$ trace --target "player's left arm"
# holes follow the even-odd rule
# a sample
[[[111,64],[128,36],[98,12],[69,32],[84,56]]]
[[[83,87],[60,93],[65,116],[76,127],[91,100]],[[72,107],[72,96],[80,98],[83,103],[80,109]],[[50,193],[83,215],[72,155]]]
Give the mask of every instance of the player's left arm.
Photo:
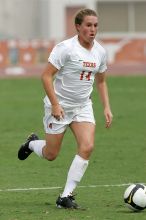
[[[113,116],[111,111],[109,99],[108,90],[106,80],[105,72],[103,73],[98,73],[95,75],[95,79],[97,90],[98,88],[99,93],[103,106],[104,110],[104,114],[106,122],[106,128],[109,128],[111,125]]]

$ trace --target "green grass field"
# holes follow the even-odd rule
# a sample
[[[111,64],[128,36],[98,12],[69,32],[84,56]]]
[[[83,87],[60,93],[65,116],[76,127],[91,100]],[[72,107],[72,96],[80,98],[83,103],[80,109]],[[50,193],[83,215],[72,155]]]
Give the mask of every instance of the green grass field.
[[[136,182],[141,182],[146,183],[146,80],[144,76],[122,77],[113,77],[109,76],[108,81],[112,109],[114,116],[113,124],[110,130],[106,130],[104,126],[104,119],[101,106],[96,91],[93,92],[93,96],[95,115],[97,124],[95,142],[95,148],[86,174],[76,190],[78,203],[87,208],[86,211],[77,210],[73,211],[58,209],[55,206],[55,201],[65,183],[67,170],[76,151],[76,144],[72,134],[69,129],[65,137],[59,157],[54,162],[47,162],[46,160],[40,159],[34,154],[25,161],[19,161],[17,158],[17,152],[20,145],[33,130],[43,139],[44,135],[42,122],[43,112],[43,103],[42,101],[44,94],[40,79],[1,79],[0,82],[0,220],[83,220],[144,220],[146,217],[146,211],[139,213],[132,212],[124,205],[123,198],[123,194],[127,186],[121,185]],[[90,186],[95,184],[95,188]]]

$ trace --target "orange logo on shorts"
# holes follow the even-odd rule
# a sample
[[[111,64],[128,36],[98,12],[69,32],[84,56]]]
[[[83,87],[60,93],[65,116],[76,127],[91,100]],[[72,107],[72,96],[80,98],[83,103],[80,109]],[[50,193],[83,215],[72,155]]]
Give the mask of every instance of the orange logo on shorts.
[[[48,126],[51,130],[52,128],[52,124],[51,122]]]

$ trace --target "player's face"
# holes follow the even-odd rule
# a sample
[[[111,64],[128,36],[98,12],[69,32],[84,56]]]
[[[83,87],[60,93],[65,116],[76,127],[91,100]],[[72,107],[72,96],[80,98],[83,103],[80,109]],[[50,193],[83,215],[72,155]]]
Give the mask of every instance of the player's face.
[[[92,44],[94,39],[95,39],[96,33],[97,35],[98,25],[98,18],[95,16],[85,16],[83,22],[79,25],[76,26],[78,33],[80,41],[84,43]]]

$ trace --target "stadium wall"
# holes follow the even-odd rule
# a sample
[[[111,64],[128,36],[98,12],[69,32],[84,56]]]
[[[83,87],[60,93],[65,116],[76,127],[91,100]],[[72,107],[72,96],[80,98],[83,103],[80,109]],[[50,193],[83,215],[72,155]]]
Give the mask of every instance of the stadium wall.
[[[91,8],[99,12],[99,27],[98,40],[103,45],[107,52],[107,59],[109,65],[129,64],[135,66],[134,64],[143,65],[146,70],[146,27],[144,22],[146,18],[146,0],[123,0],[122,2],[119,0],[66,0],[59,0],[30,0],[28,5],[28,1],[20,0],[0,0],[1,7],[0,8],[0,68],[13,67],[13,66],[32,67],[46,63],[50,52],[55,44],[62,40],[72,36],[76,33],[73,22],[76,11],[82,8],[87,7]]]
[[[15,40],[7,40],[3,41],[0,41],[0,67],[20,65],[23,66],[30,66],[39,64],[43,64],[47,62],[47,59],[53,47],[57,42],[53,41],[33,40],[29,41]],[[102,38],[98,39],[98,40],[103,46],[106,49],[108,62],[109,64],[120,63],[129,63],[127,62],[134,63],[146,63],[146,38],[138,39],[140,38]]]

